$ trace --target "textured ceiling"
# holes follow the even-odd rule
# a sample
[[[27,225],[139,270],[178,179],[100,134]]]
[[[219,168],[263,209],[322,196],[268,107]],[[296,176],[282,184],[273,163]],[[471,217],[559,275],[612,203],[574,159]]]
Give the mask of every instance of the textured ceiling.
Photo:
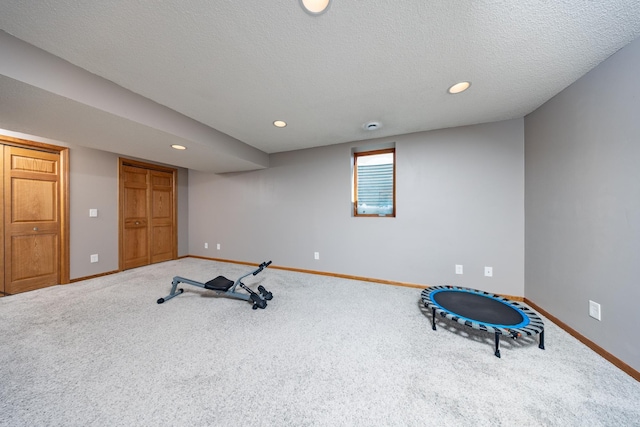
[[[0,4],[0,28],[11,35],[146,98],[267,153],[271,153],[456,126],[523,117],[640,35],[640,0],[518,0],[430,0],[333,0],[328,13],[316,17],[303,12],[296,0],[265,1],[261,0],[227,1],[193,0],[80,2],[76,0],[3,0]],[[446,88],[465,79],[473,83],[466,93],[448,96]],[[381,128],[373,132],[362,129],[369,120],[381,122]],[[285,120],[289,125],[281,130],[272,125],[273,120]],[[144,129],[138,129],[137,140],[144,141]],[[0,123],[11,130],[10,119]],[[152,128],[148,137],[158,137]]]

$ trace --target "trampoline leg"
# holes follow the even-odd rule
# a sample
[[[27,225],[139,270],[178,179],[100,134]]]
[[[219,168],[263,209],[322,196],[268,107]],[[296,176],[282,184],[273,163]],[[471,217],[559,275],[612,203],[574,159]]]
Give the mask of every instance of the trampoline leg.
[[[500,339],[500,335],[497,333],[495,333],[495,353],[494,353],[496,357],[501,358],[499,347]]]
[[[540,334],[539,341],[539,348],[544,350],[545,349],[544,344],[544,332],[543,330]]]
[[[436,330],[436,310],[434,307],[432,310],[432,329],[435,330]]]

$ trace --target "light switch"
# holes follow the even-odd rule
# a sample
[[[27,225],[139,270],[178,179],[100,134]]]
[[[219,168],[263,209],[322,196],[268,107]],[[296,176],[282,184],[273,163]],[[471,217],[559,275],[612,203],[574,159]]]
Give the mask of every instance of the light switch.
[[[98,209],[89,209],[89,216],[92,217],[98,217]]]

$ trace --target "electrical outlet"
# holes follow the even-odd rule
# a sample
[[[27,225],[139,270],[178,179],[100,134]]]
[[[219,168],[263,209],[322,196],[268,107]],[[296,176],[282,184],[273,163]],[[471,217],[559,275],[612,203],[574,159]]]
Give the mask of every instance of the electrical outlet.
[[[98,217],[98,210],[96,209],[89,209],[89,217]]]
[[[593,301],[589,300],[589,315],[599,321],[601,321],[601,308],[600,304]]]
[[[98,254],[92,254],[90,257],[90,262],[93,263],[97,263],[99,261],[99,257]]]
[[[492,267],[486,266],[485,265],[484,272],[484,276],[487,277],[492,277],[493,275],[493,271]]]
[[[462,275],[463,273],[463,265],[455,265],[455,273],[458,275]]]
[[[205,242],[204,244],[204,248],[207,249],[208,249],[208,243]]]
[[[216,249],[219,250],[221,249],[221,246],[219,242],[216,246]]]
[[[314,252],[314,258],[315,260],[319,260],[319,252]]]

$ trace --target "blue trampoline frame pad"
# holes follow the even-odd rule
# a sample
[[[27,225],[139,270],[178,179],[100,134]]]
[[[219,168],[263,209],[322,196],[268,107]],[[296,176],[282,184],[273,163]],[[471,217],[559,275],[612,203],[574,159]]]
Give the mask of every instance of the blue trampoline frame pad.
[[[425,307],[432,311],[432,328],[436,330],[435,323],[436,314],[471,328],[495,334],[496,344],[496,356],[500,357],[499,346],[499,335],[505,335],[515,339],[523,335],[532,336],[540,333],[540,343],[539,348],[544,349],[544,323],[538,314],[523,304],[508,299],[502,296],[470,288],[446,285],[426,287],[420,294]],[[466,293],[476,297],[470,298],[477,301],[479,297],[490,299],[506,306],[520,315],[520,322],[511,324],[493,323],[471,318],[455,312],[451,307],[447,308],[436,302],[436,296],[441,292],[451,292]]]

